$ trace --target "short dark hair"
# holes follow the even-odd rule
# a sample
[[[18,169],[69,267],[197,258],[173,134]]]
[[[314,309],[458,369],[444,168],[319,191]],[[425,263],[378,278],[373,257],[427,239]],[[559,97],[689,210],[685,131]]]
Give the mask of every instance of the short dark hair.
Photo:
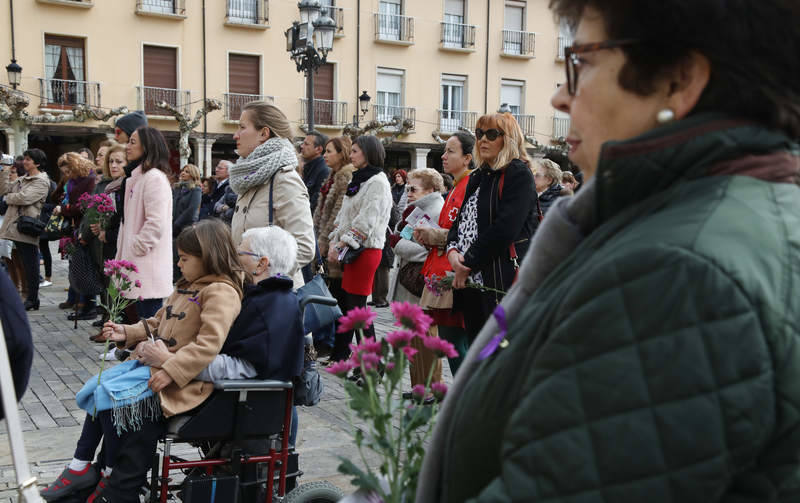
[[[151,127],[143,126],[135,130],[137,131],[144,155],[139,160],[142,167],[142,172],[146,172],[152,168],[156,168],[169,175],[171,171],[169,164],[169,149],[165,139],[160,131]]]
[[[652,94],[659,79],[686,60],[692,52],[701,53],[711,62],[711,77],[692,113],[719,112],[755,121],[767,127],[782,130],[793,138],[800,137],[800,59],[796,56],[800,51],[800,3],[794,0],[731,1],[727,0],[661,1],[621,0],[550,0],[550,8],[574,28],[587,7],[597,10],[602,16],[609,39],[634,39],[642,42],[622,47],[627,60],[619,73],[618,80],[622,88],[643,96]]]
[[[317,131],[311,131],[306,135],[314,138],[314,144],[315,148],[324,148],[329,140],[327,136]]]
[[[385,159],[385,150],[382,143],[377,137],[370,135],[363,135],[356,138],[355,143],[363,153],[368,165],[374,167],[383,168]]]
[[[41,171],[45,171],[47,164],[47,157],[45,153],[40,149],[36,148],[30,148],[32,149],[25,150],[22,157],[29,157],[38,168]]]
[[[452,136],[456,138],[459,142],[461,146],[462,151],[462,155],[472,155],[473,159],[470,160],[469,169],[474,169],[474,146],[476,140],[474,136],[466,132],[462,131],[456,131]]]
[[[91,149],[90,149],[86,147],[83,147],[77,150],[78,154],[84,153],[88,154],[88,160],[94,162],[95,157],[94,154]]]

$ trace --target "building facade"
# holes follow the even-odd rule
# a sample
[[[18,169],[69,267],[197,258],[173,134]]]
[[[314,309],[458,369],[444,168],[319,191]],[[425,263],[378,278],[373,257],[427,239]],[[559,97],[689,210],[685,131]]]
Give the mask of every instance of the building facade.
[[[233,135],[242,105],[257,98],[277,104],[297,127],[304,125],[307,110],[305,79],[287,55],[285,32],[299,16],[296,1],[288,0],[17,0],[14,5],[15,58],[24,69],[20,89],[31,96],[30,114],[58,114],[80,103],[109,109],[123,105],[146,111],[152,126],[160,128],[173,144],[177,137],[177,122],[155,107],[162,100],[193,114],[201,106],[204,95],[222,101],[224,109],[208,114],[206,126],[200,125],[192,136],[193,161],[210,166],[213,158],[235,159]],[[441,148],[432,135],[437,131],[444,137],[461,127],[472,129],[478,117],[507,103],[527,135],[544,144],[566,134],[569,119],[553,110],[549,98],[564,79],[563,50],[569,39],[547,8],[547,0],[324,0],[337,27],[333,49],[314,79],[314,115],[317,129],[329,135],[338,135],[346,124],[396,117],[413,120],[414,128],[389,146],[389,167],[438,166]],[[29,142],[54,156],[80,146],[94,147],[112,131],[109,123],[32,124]],[[357,98],[364,90],[372,97],[368,112],[362,116]],[[11,61],[11,40],[7,35],[0,40],[0,54]],[[14,141],[8,128],[0,136],[0,148],[7,149]]]

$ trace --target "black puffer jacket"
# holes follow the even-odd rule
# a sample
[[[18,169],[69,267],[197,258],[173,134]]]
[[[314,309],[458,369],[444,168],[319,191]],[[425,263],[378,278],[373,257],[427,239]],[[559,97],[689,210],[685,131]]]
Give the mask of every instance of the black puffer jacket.
[[[27,388],[33,356],[33,347],[30,326],[22,303],[15,287],[4,270],[0,270],[0,318],[5,338],[17,399],[21,398]],[[0,420],[4,417],[3,410],[0,406]]]
[[[561,191],[565,188],[561,184],[555,183],[557,184],[552,185],[547,189],[540,195],[538,196],[539,200],[540,207],[543,215],[545,215],[550,207],[553,203],[561,195]]]

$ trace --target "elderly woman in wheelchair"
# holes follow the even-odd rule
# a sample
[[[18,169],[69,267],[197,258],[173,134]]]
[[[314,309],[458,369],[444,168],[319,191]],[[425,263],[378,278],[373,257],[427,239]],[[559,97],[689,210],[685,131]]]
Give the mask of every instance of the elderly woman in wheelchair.
[[[170,433],[183,433],[184,426],[188,437],[223,438],[232,434],[236,414],[235,403],[248,393],[223,393],[208,400],[215,388],[239,390],[260,382],[247,381],[235,387],[227,379],[269,379],[287,382],[302,372],[304,337],[298,300],[290,278],[296,266],[296,243],[289,233],[275,227],[248,230],[237,251],[224,224],[209,219],[183,231],[177,241],[183,277],[157,316],[134,326],[108,323],[104,329],[115,343],[136,347],[133,359],[103,372],[101,381],[95,377],[79,392],[78,403],[89,413],[73,461],[41,495],[48,501],[57,501],[96,488],[86,502],[139,502],[139,492],[153,461],[158,441],[163,438],[170,420]],[[278,401],[272,401],[270,415],[277,416],[285,453],[291,413],[291,385],[285,385]],[[103,471],[90,463],[96,449],[98,424],[103,440]],[[220,405],[227,410],[216,412],[207,408]],[[202,420],[185,419],[195,412]],[[282,468],[284,479],[286,459],[284,454]],[[262,388],[250,386],[254,393]],[[208,416],[215,419],[209,426]]]

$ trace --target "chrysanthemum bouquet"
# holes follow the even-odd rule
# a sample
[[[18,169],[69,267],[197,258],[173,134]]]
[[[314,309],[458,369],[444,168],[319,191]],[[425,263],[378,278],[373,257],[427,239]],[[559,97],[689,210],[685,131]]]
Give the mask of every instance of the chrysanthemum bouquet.
[[[454,276],[450,273],[442,277],[433,274],[430,278],[424,278],[425,287],[436,296],[441,296],[446,292],[453,289],[453,284]],[[507,293],[506,292],[498,289],[491,288],[467,279],[465,286],[469,288],[477,289],[483,291],[492,292],[504,295]]]
[[[78,201],[82,210],[87,217],[89,224],[94,224],[99,223],[101,228],[105,229],[111,217],[115,212],[115,208],[113,200],[109,195],[104,193],[94,194],[84,193],[80,197]]]
[[[390,305],[398,329],[389,333],[381,340],[364,337],[359,345],[351,345],[352,353],[350,358],[330,366],[326,371],[345,379],[350,372],[360,373],[361,378],[357,384],[347,379],[344,384],[349,400],[349,407],[364,424],[363,429],[353,427],[355,442],[360,454],[362,467],[357,466],[351,459],[341,458],[340,472],[353,476],[353,484],[388,503],[413,502],[418,476],[425,450],[424,444],[432,430],[439,401],[444,398],[448,387],[442,383],[431,383],[433,368],[428,369],[426,384],[414,386],[411,400],[402,399],[402,381],[407,367],[413,363],[417,350],[411,345],[420,343],[433,351],[440,357],[455,357],[457,353],[452,344],[442,339],[425,335],[433,321],[415,304],[394,302]],[[355,308],[340,319],[339,333],[357,329],[361,333],[370,326],[377,315],[368,308]],[[380,462],[377,472],[366,463],[365,448],[378,455]],[[437,400],[428,405],[424,400],[427,395],[433,395]]]

